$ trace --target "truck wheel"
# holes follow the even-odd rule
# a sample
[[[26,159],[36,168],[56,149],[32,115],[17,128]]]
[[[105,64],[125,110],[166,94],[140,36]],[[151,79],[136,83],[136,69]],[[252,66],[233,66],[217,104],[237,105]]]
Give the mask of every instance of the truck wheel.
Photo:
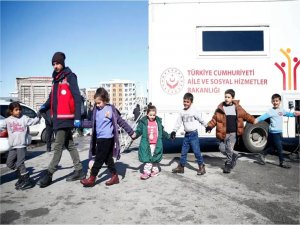
[[[269,124],[264,121],[257,124],[251,124],[247,123],[244,132],[242,139],[243,138],[244,145],[250,152],[254,153],[258,153],[262,151],[265,147],[267,143],[268,132],[268,128]]]

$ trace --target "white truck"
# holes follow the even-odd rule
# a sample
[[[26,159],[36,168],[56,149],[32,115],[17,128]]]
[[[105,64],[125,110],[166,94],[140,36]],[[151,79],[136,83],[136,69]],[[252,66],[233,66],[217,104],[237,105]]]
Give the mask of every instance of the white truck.
[[[271,100],[272,94],[277,93],[281,95],[283,107],[292,111],[296,109],[300,111],[300,68],[300,0],[221,0],[212,1],[196,0],[149,0],[149,7],[149,99],[158,109],[158,115],[162,117],[164,126],[167,132],[172,131],[179,111],[183,106],[183,95],[187,92],[194,94],[194,106],[202,113],[202,117],[207,123],[211,118],[218,104],[224,100],[224,91],[231,88],[235,90],[237,99],[245,110],[256,117],[264,113],[272,107]],[[268,126],[267,121],[256,125],[246,124],[243,140],[245,147],[251,152],[259,152],[263,150],[267,142],[267,134]],[[283,137],[299,137],[299,118],[285,118]],[[205,133],[205,128],[199,126],[199,137],[215,136],[215,128],[211,134]],[[176,134],[183,135],[183,129]]]

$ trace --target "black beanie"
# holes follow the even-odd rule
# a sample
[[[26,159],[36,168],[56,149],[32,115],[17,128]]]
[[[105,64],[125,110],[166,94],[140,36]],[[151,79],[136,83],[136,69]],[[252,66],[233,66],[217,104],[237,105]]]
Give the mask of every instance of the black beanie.
[[[52,60],[52,66],[54,62],[61,64],[64,68],[65,66],[65,61],[64,63],[66,56],[65,58],[65,54],[62,52],[57,52],[53,55]]]

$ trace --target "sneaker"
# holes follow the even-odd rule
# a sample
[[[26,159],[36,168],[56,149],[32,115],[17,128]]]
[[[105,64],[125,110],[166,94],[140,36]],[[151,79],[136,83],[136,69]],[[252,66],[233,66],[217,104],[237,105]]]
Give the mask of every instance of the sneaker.
[[[259,162],[261,165],[265,165],[265,155],[261,154],[259,154],[258,157]]]
[[[157,174],[160,173],[156,171],[152,171],[150,175],[151,177],[155,177],[159,175]]]
[[[149,178],[150,176],[151,175],[147,173],[143,173],[142,175],[141,173],[140,179],[145,180]]]
[[[287,162],[283,161],[284,162],[280,162],[279,166],[283,168],[290,169],[291,167]]]
[[[233,169],[236,165],[239,155],[235,153],[233,153],[232,158],[231,165],[231,169]]]
[[[230,173],[231,171],[231,165],[229,164],[225,164],[224,168],[223,169],[223,173]]]

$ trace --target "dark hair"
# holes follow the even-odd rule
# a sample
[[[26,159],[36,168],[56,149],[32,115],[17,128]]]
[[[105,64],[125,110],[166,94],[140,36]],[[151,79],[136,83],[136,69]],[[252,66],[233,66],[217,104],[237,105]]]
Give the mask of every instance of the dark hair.
[[[157,111],[155,106],[154,105],[150,105],[147,109],[147,114],[151,111],[155,111],[156,112]]]
[[[279,98],[280,102],[281,100],[281,96],[278,94],[276,93],[272,95],[271,99],[274,100],[275,98]]]
[[[100,97],[102,101],[107,102],[107,104],[110,100],[108,92],[103,88],[101,87],[97,89],[95,95],[94,94],[94,99],[97,99],[95,98]]]
[[[193,101],[193,97],[194,99],[193,94],[189,93],[186,93],[183,98],[183,99],[187,99],[191,101],[192,103]]]
[[[8,107],[9,110],[8,114],[11,115],[12,113],[11,112],[16,108],[20,108],[18,109],[22,110],[22,108],[19,102],[14,102],[10,103]]]
[[[225,92],[225,94],[230,94],[232,97],[233,99],[235,96],[235,91],[232,89],[227,89]]]

